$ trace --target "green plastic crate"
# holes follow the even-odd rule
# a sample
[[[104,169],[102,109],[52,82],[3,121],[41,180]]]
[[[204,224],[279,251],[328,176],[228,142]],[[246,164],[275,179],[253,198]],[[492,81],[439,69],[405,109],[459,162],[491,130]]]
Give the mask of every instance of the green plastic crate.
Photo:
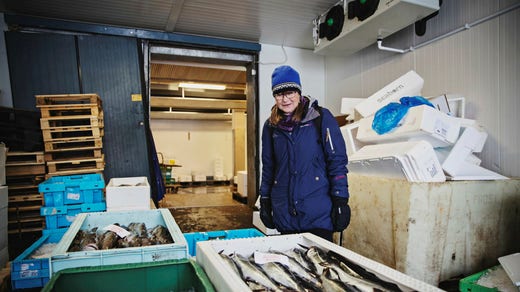
[[[499,289],[486,287],[476,284],[480,278],[491,270],[499,267],[497,266],[491,268],[477,273],[467,277],[460,280],[459,284],[459,288],[461,292],[487,292],[500,291],[498,290]]]
[[[46,292],[53,291],[62,291],[87,292],[95,291],[100,292],[105,291],[109,292],[120,291],[147,291],[151,292],[160,291],[204,291],[213,292],[215,290],[205,272],[194,260],[184,259],[180,260],[172,260],[160,262],[131,264],[111,265],[92,267],[71,268],[62,270],[55,274],[45,286],[42,290]]]

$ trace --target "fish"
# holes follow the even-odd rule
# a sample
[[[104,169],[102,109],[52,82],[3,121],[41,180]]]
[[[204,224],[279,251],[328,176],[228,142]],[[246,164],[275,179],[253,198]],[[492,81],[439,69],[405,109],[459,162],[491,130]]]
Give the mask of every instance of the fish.
[[[341,291],[356,292],[362,292],[355,287],[348,286],[341,282],[334,279],[333,271],[329,268],[324,268],[323,272],[320,276],[320,279],[322,283],[322,290],[320,291],[327,292],[337,292]]]
[[[236,253],[231,254],[231,258],[237,266],[243,279],[246,283],[250,281],[254,282],[268,289],[275,291],[280,291],[278,285],[272,280],[261,270],[257,266],[252,263],[246,258]]]
[[[150,240],[156,244],[166,244],[173,243],[173,240],[168,229],[161,225],[158,225],[152,229],[150,233],[151,233]]]
[[[361,278],[368,281],[376,284],[381,287],[387,291],[402,291],[396,283],[389,282],[382,279],[373,273],[372,273],[343,256],[331,250],[327,251],[327,256],[333,260],[335,260],[344,265],[357,274]]]
[[[302,255],[297,255],[295,251],[289,252],[271,251],[274,253],[285,255],[288,259],[287,264],[283,263],[281,264],[286,266],[287,269],[293,272],[294,276],[298,277],[303,283],[303,285],[312,290],[321,290],[321,283],[317,275],[313,273],[310,266],[309,266],[307,261],[301,257],[305,262],[307,264],[308,268],[304,266],[296,259],[292,256],[300,256]]]
[[[117,246],[118,236],[115,232],[111,231],[107,231],[102,234],[102,235],[98,241],[98,245],[99,249],[111,249],[116,247]]]
[[[305,254],[307,258],[311,263],[313,268],[313,270],[319,277],[322,274],[324,269],[327,262],[326,258],[324,256],[323,252],[316,246],[310,246],[305,253]]]
[[[289,271],[282,265],[276,262],[269,262],[262,264],[257,265],[264,271],[266,275],[268,275],[270,279],[279,284],[291,290],[298,291],[304,291],[304,289],[298,282],[295,278],[293,274]]]
[[[147,235],[147,229],[145,224],[143,223],[139,223],[133,222],[128,225],[128,231],[129,231],[135,234],[139,237],[146,237]]]
[[[290,250],[283,253],[284,254],[294,259],[295,260],[302,266],[306,269],[310,271],[314,270],[311,264],[307,259],[305,255],[305,250],[298,248],[294,248]]]
[[[229,255],[223,253],[223,250],[219,252],[219,254],[224,261],[233,271],[237,273],[237,275],[241,276],[240,272],[238,268],[235,263]]]

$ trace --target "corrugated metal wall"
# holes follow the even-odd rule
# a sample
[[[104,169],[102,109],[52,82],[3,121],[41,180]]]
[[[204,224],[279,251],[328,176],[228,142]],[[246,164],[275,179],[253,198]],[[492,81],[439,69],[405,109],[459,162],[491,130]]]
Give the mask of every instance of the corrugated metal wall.
[[[138,99],[132,99],[132,94],[141,94],[141,78],[137,40],[133,38],[85,35],[75,36],[69,35],[7,32],[6,39],[13,96],[13,107],[37,111],[34,94],[61,94],[96,93],[101,97],[104,115],[104,127],[103,150],[105,157],[105,166],[104,175],[107,182],[113,177],[147,176],[150,181],[149,170],[148,153],[145,130],[145,118],[142,101]]]
[[[466,98],[466,117],[476,119],[485,129],[489,135],[484,149],[480,155],[484,167],[510,177],[520,177],[520,137],[517,128],[520,124],[519,78],[520,72],[518,57],[520,39],[517,31],[520,18],[520,8],[507,13],[406,54],[399,54],[377,50],[377,44],[348,57],[326,57],[327,104],[338,111],[342,97],[367,97],[413,68],[424,79],[423,96],[432,96],[448,93],[459,93]],[[412,26],[397,33],[384,40],[386,46],[404,49],[414,46],[493,14],[518,2],[516,1],[482,1],[462,0],[458,1],[444,1],[439,14],[427,23],[427,33],[422,37],[416,36]]]
[[[12,32],[6,32],[6,42],[13,96],[13,108],[37,111],[35,99],[35,95],[44,94],[79,93],[79,82],[77,72],[77,66],[75,42],[74,37],[69,35],[43,34],[35,34]]]
[[[142,176],[148,176],[149,172],[145,126],[142,99],[132,99],[132,94],[141,94],[140,72],[137,39],[131,38],[104,36],[78,36],[78,48],[83,89],[85,93],[94,92],[102,96],[105,126],[104,149],[106,166],[104,174],[107,180],[113,177]]]

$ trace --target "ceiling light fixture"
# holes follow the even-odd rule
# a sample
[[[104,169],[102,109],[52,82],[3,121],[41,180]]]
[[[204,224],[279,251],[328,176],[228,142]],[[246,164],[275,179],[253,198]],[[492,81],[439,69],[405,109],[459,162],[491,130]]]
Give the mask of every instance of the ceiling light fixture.
[[[214,84],[194,83],[179,83],[179,85],[178,86],[183,88],[198,89],[202,89],[221,90],[225,90],[227,86],[223,85]]]

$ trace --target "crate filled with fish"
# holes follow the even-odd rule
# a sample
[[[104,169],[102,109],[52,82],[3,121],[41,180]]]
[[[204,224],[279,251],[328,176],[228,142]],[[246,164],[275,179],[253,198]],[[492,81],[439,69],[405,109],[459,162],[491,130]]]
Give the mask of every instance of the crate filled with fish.
[[[298,234],[236,239],[217,241],[205,241],[197,243],[196,260],[203,268],[215,287],[219,291],[375,291],[443,291],[436,287],[408,276],[396,270],[369,259],[342,247],[309,233]]]
[[[56,230],[49,230],[46,232],[28,248],[11,262],[11,287],[14,289],[21,289],[42,287],[50,280],[50,258],[53,251],[65,233],[67,229],[60,229]]]
[[[183,234],[186,239],[188,244],[188,248],[190,256],[196,256],[196,243],[200,241],[215,240],[225,240],[239,238],[261,237],[266,236],[256,228],[247,228],[245,229],[225,230],[221,230],[202,232],[185,233]]]
[[[174,219],[168,209],[154,209],[152,210],[141,210],[110,212],[104,212],[82,213],[78,215],[61,240],[51,256],[51,265],[53,274],[63,269],[88,266],[99,266],[130,263],[153,262],[188,258],[187,242]]]

